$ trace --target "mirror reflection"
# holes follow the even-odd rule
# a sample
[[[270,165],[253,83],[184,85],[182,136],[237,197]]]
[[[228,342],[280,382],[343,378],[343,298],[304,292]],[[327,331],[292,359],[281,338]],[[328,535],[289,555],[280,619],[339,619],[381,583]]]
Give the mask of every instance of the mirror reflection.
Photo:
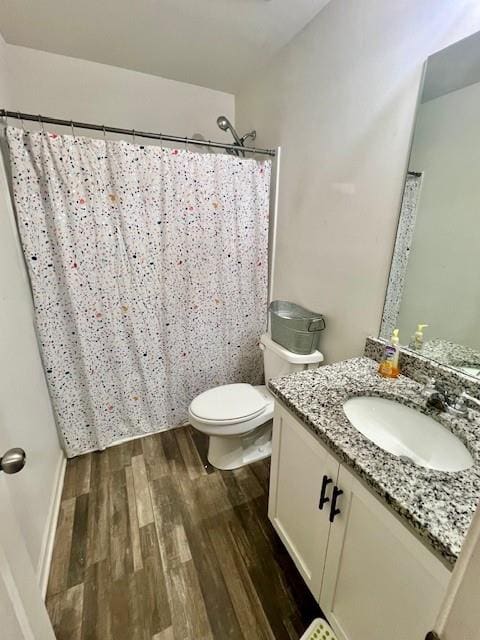
[[[416,122],[381,330],[381,337],[389,338],[394,327],[399,327],[401,344],[443,363],[475,376],[480,376],[480,61],[480,35],[476,34],[436,54],[428,60]]]

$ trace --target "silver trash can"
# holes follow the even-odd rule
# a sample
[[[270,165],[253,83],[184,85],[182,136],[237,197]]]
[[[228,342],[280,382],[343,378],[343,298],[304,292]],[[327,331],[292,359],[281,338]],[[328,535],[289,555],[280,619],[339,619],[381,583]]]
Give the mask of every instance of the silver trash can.
[[[306,309],[297,304],[285,301],[275,300],[269,306],[271,336],[273,341],[281,345],[290,351],[294,353],[305,355],[309,354],[317,349],[319,341],[320,332],[325,329],[325,321],[322,314],[313,312]]]

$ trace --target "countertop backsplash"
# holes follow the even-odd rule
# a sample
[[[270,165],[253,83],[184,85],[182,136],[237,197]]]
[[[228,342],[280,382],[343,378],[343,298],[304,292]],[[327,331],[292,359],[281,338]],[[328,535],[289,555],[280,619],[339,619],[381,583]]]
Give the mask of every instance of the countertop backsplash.
[[[480,399],[480,380],[446,365],[441,364],[416,352],[400,347],[400,353],[399,364],[401,373],[421,384],[425,384],[428,379],[434,378],[440,387],[445,390],[447,394],[455,396],[460,395],[463,390]],[[368,337],[365,346],[364,355],[380,363],[385,346],[389,342],[380,338]]]

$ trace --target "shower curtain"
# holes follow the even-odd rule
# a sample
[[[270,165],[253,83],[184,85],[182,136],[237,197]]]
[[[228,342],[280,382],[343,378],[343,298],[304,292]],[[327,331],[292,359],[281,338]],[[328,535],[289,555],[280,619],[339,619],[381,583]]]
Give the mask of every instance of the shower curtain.
[[[241,381],[260,384],[263,364],[257,341],[266,324],[270,163],[218,154],[199,154],[188,151],[41,132],[33,133],[7,128],[14,196],[22,244],[32,286],[36,321],[43,361],[57,419],[69,457],[106,447],[115,442],[183,424],[188,418],[188,405],[195,395],[213,386]]]

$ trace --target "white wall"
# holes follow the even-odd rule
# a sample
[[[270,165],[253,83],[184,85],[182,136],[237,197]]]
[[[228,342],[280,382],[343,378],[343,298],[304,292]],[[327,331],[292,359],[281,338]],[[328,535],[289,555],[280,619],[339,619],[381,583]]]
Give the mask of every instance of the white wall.
[[[259,147],[282,145],[282,158],[274,297],[292,300],[327,314],[327,326],[321,346],[330,362],[361,353],[366,335],[378,332],[386,287],[423,61],[432,52],[480,29],[480,4],[472,0],[396,0],[332,0],[323,11],[238,93],[236,104],[237,125],[240,130],[257,129]]]
[[[225,114],[234,123],[234,95],[120,68],[11,45],[7,45],[7,56],[10,69],[11,95],[11,109],[25,112],[127,128],[187,136],[200,132],[207,139],[232,141],[230,135],[221,131],[216,124],[217,115]]]
[[[0,100],[5,103],[10,104],[10,91],[8,75],[7,50],[7,45],[0,33]]]
[[[48,554],[48,544],[57,486],[62,468],[63,454],[60,448],[57,432],[38,350],[33,323],[33,312],[28,282],[15,226],[13,214],[3,163],[0,156],[0,408],[0,456],[6,449],[18,446],[24,448],[27,454],[27,464],[23,471],[17,475],[2,477],[8,488],[33,566],[37,571],[40,582],[44,579],[42,571],[46,569],[45,560]],[[6,59],[6,45],[0,37],[0,103],[8,103],[10,89]]]
[[[480,82],[422,104],[419,110],[410,165],[411,170],[424,172],[421,194],[417,211],[417,219],[398,322],[404,342],[412,332],[418,322],[431,324],[425,336],[448,339],[480,350],[480,334],[479,327],[480,305],[479,251],[480,243],[480,190],[479,171],[480,149]]]

